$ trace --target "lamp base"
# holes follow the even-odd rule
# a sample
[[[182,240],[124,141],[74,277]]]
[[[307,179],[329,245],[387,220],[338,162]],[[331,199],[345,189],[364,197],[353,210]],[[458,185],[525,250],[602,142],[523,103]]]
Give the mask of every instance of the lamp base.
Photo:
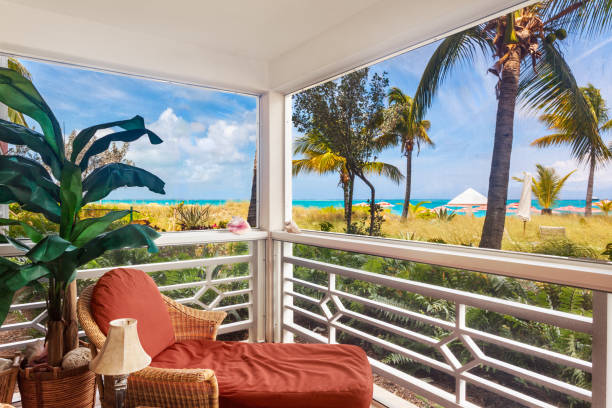
[[[127,386],[127,381],[128,375],[122,375],[113,377],[114,382],[115,400],[115,408],[124,408],[126,394]]]

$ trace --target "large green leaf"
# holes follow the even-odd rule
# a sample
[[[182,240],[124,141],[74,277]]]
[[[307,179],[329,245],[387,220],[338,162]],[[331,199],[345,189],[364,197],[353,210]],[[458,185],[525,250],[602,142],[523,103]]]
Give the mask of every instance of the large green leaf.
[[[39,184],[43,188],[57,201],[59,201],[59,188],[51,179],[45,168],[35,161],[22,156],[0,156],[0,168],[1,178],[0,183],[5,184],[10,183],[10,179],[21,179],[25,177],[34,182]]]
[[[129,210],[123,210],[121,211],[112,211],[101,217],[84,219],[78,222],[72,232],[71,240],[75,246],[80,247],[99,234],[103,232],[114,222],[128,215],[133,211]]]
[[[161,179],[149,172],[140,168],[120,163],[111,163],[97,169],[86,178],[83,183],[83,190],[87,191],[83,199],[83,205],[92,202],[100,200],[105,197],[114,190],[121,187],[146,187],[151,191],[161,194],[165,194],[164,187],[165,183]]]
[[[14,291],[4,287],[0,287],[0,324],[3,324],[7,316],[11,306],[14,295]]]
[[[43,239],[43,235],[38,231],[27,223],[16,220],[10,219],[0,218],[0,226],[4,226],[17,225],[21,226],[28,237],[34,242],[38,242]]]
[[[61,161],[45,140],[43,135],[23,126],[0,119],[0,141],[15,145],[23,145],[40,155],[43,162],[50,167],[54,176],[59,180],[61,173],[62,164]]]
[[[20,177],[9,169],[0,168],[0,203],[6,204],[16,202],[20,204],[24,210],[43,214],[47,219],[58,224],[60,220],[60,208],[54,197],[44,188],[35,181],[25,177]]]
[[[81,172],[78,166],[68,162],[64,167],[62,172],[60,196],[61,217],[60,230],[60,235],[67,239],[70,237],[77,214],[81,207],[82,193],[82,183]]]
[[[119,127],[126,130],[145,129],[144,120],[141,116],[136,116],[131,119],[100,124],[84,129],[76,136],[72,144],[72,151],[70,159],[75,164],[80,153],[90,141],[98,130],[106,129],[114,127]]]
[[[44,138],[59,159],[64,157],[64,149],[61,129],[57,120],[51,110],[30,80],[26,78],[19,73],[11,69],[5,68],[0,68],[0,102],[34,119],[39,123],[44,134]]]
[[[156,231],[149,227],[141,225],[131,224],[103,234],[93,239],[76,251],[77,255],[76,265],[80,266],[96,258],[106,251],[111,250],[127,248],[134,248],[146,246],[148,247],[149,252],[157,252],[157,248],[153,240],[161,236]]]
[[[24,243],[17,239],[11,237],[7,235],[3,234],[0,233],[0,243],[9,243],[19,250],[19,251],[26,252],[30,250],[30,247]]]
[[[49,269],[45,266],[40,264],[27,264],[21,266],[6,279],[3,280],[3,286],[11,290],[16,291],[36,280],[49,275],[50,273]]]
[[[63,255],[65,251],[74,249],[74,246],[68,241],[62,238],[58,235],[53,234],[47,236],[31,249],[26,255],[32,262],[49,262],[54,260]]]
[[[84,155],[80,163],[80,168],[84,171],[87,169],[90,158],[107,150],[112,142],[131,142],[135,141],[144,135],[148,135],[150,143],[155,144],[159,144],[163,142],[156,134],[146,129],[138,129],[128,130],[107,135],[95,141]]]
[[[0,257],[0,324],[3,324],[10,309],[15,292],[25,286],[35,284],[36,280],[49,274],[49,270],[43,265],[33,264],[19,265]]]

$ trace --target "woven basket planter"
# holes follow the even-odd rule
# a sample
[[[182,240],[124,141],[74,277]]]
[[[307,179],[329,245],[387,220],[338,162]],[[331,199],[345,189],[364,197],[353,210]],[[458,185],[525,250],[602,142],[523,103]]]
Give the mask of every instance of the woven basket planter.
[[[19,368],[18,367],[20,355],[18,354],[2,354],[0,357],[9,359],[13,361],[13,367],[2,371],[0,371],[0,408],[5,404],[11,404],[16,385]]]
[[[56,366],[52,371],[44,371],[38,372],[32,368],[20,369],[18,380],[23,408],[93,408],[95,403],[95,374],[86,366],[68,370],[62,370]]]

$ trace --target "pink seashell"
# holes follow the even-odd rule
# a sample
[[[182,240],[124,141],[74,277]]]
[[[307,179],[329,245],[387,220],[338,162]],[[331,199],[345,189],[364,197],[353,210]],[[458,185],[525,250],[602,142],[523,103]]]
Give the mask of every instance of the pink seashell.
[[[234,216],[232,219],[227,225],[228,230],[233,233],[240,235],[245,233],[251,230],[250,226],[244,219],[240,217]]]

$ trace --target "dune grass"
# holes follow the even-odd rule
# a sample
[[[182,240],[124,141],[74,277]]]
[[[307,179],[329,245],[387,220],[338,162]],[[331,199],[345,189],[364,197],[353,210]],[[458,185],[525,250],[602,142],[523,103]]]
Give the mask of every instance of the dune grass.
[[[597,258],[606,259],[601,253],[605,250],[606,245],[612,241],[612,216],[596,215],[589,217],[577,215],[533,215],[531,221],[527,222],[523,232],[523,222],[515,216],[507,217],[502,249],[513,251],[544,253],[545,249],[542,245],[545,240],[540,235],[540,226],[564,227],[566,240],[559,239],[559,241],[569,241],[576,245],[590,249]],[[383,235],[387,237],[470,246],[478,246],[484,219],[457,214],[451,221],[443,221],[433,218],[410,218],[403,223],[400,216],[385,211],[382,229]],[[293,207],[293,219],[301,229],[321,230],[321,223],[326,222],[332,225],[330,231],[344,232],[343,209],[328,208],[320,209],[315,208]],[[368,216],[362,208],[355,212],[354,218],[358,219]]]

